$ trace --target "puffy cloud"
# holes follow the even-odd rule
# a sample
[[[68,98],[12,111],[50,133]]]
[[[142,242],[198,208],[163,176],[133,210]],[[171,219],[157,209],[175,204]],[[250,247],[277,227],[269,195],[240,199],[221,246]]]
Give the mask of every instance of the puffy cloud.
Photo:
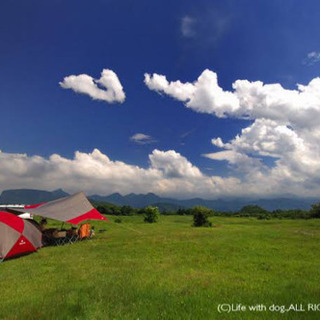
[[[283,154],[286,154],[294,152],[305,152],[306,150],[303,139],[302,139],[291,129],[284,125],[278,125],[275,121],[266,119],[258,119],[250,126],[241,130],[241,134],[236,136],[235,138],[228,143],[223,143],[221,138],[212,139],[212,143],[220,148],[230,149],[238,152],[264,156],[279,157]]]
[[[72,159],[65,158],[57,154],[53,154],[48,158],[37,156],[29,156],[25,154],[16,154],[0,152],[0,181],[2,189],[15,188],[36,188],[49,190],[61,187],[70,192],[75,192],[82,188],[87,194],[97,193],[102,194],[117,192],[124,194],[132,192],[141,193],[154,192],[161,195],[183,197],[192,197],[196,195],[213,198],[221,195],[236,194],[240,189],[238,180],[234,178],[223,178],[216,176],[207,176],[203,174],[182,155],[172,150],[166,151],[155,150],[149,155],[150,165],[147,169],[118,161],[114,161],[97,149],[91,153],[84,153],[77,151]]]
[[[155,142],[155,140],[152,136],[141,133],[137,133],[130,137],[130,139],[131,141],[137,144],[141,144],[141,145],[153,143]]]
[[[98,192],[105,190],[107,193],[116,190],[124,192],[132,190],[142,190],[142,180],[145,184],[145,188],[151,187],[153,180],[159,178],[159,172],[151,168],[147,170],[118,161],[112,161],[98,150],[96,149],[91,153],[76,152],[73,159],[68,159],[56,154],[51,155],[48,159],[38,156],[28,156],[24,154],[13,154],[0,152],[0,181],[2,188],[22,188],[20,187],[35,188],[54,189],[60,186],[72,192],[81,188],[90,193]]]
[[[248,175],[252,175],[254,173],[256,174],[262,170],[265,170],[266,168],[263,164],[260,159],[249,157],[248,155],[232,150],[225,150],[227,151],[222,151],[213,153],[203,154],[204,157],[214,160],[221,161],[225,160],[226,161],[237,169],[239,172],[244,173]]]
[[[206,157],[216,160],[225,160],[242,172],[244,172],[244,177],[222,177],[215,175],[207,175],[202,172],[186,158],[177,152],[172,150],[166,151],[154,150],[149,156],[150,165],[146,168],[133,165],[120,161],[111,160],[108,156],[96,149],[91,153],[76,152],[72,160],[55,154],[47,158],[22,154],[15,154],[0,152],[0,182],[2,189],[15,188],[31,188],[51,190],[61,187],[70,192],[75,192],[82,188],[87,194],[109,194],[115,192],[125,194],[133,192],[138,193],[153,192],[160,195],[184,198],[196,197],[211,198],[230,196],[273,196],[288,193],[313,196],[320,193],[320,173],[314,175],[315,170],[319,170],[319,159],[315,159],[313,169],[305,165],[305,160],[293,162],[291,167],[281,158],[275,168],[265,168],[260,160],[232,150],[227,150],[205,155]],[[303,170],[304,176],[300,175]]]
[[[152,167],[157,169],[163,172],[164,176],[170,178],[184,177],[191,178],[196,178],[203,177],[199,169],[191,164],[186,158],[182,156],[178,153],[172,150],[166,152],[157,150],[154,150],[152,154],[149,157]]]
[[[148,88],[151,90],[157,91],[159,93],[165,93],[181,101],[185,101],[189,99],[190,96],[194,93],[195,89],[192,83],[183,83],[179,81],[172,82],[168,82],[165,76],[156,74],[151,75],[145,72],[145,77],[144,81]]]
[[[164,75],[145,75],[145,82],[149,89],[168,95],[185,103],[186,107],[190,108],[197,112],[209,113],[219,117],[230,117],[253,120],[252,124],[246,128],[242,129],[238,135],[226,143],[219,137],[212,139],[212,144],[225,150],[202,155],[208,158],[219,161],[223,160],[228,162],[231,167],[243,173],[241,183],[253,193],[270,194],[277,192],[281,194],[290,192],[298,195],[315,194],[319,193],[320,166],[320,78],[313,79],[306,85],[297,84],[297,89],[291,90],[283,88],[280,84],[265,84],[260,81],[237,80],[232,85],[234,91],[226,91],[219,86],[216,73],[206,69],[194,83],[183,83],[179,81],[169,82]],[[272,165],[264,165],[264,157],[271,157],[275,160]],[[313,54],[309,57],[317,58],[317,54]]]
[[[220,117],[232,116],[232,117],[253,119],[264,118],[282,122],[282,123],[305,127],[306,124],[311,127],[318,126],[320,114],[320,78],[315,78],[307,85],[298,85],[297,90],[291,90],[285,89],[279,84],[264,84],[260,81],[251,82],[247,80],[237,80],[232,84],[234,91],[227,91],[222,89],[219,85],[216,73],[207,69],[199,77],[196,81],[192,83],[179,81],[169,82],[164,75],[152,74],[145,74],[145,83],[149,89],[166,94],[185,103],[187,107],[192,109],[197,112],[210,113]]]
[[[180,81],[169,82],[164,75],[153,74],[153,75],[146,73],[144,82],[150,90],[156,91],[159,93],[164,93],[178,100],[185,102],[186,106],[198,112],[207,113],[214,113],[222,118],[226,112],[231,112],[238,107],[238,99],[230,92],[224,91],[219,87],[216,73],[209,70],[205,70],[194,83],[183,83]]]
[[[59,83],[62,88],[67,89],[71,89],[78,93],[89,95],[92,99],[105,101],[109,103],[113,103],[117,102],[120,103],[124,102],[125,98],[125,94],[123,88],[117,75],[112,70],[108,69],[104,69],[101,73],[101,77],[99,79],[95,79],[90,76],[86,74],[75,75],[71,75],[64,78],[62,82]]]

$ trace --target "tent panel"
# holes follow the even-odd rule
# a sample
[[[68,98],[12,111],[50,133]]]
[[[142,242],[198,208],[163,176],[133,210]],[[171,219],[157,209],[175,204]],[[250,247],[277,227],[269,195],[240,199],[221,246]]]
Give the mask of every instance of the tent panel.
[[[44,204],[34,208],[27,209],[28,212],[44,217],[51,218],[56,220],[65,221],[71,220],[88,212],[92,210],[93,208],[91,204],[86,197],[83,192],[79,192],[74,195],[55,200]]]
[[[23,234],[31,243],[34,247],[38,249],[38,248],[42,247],[42,234],[40,230],[35,226],[33,224],[26,220],[24,220],[25,225],[24,229]]]
[[[22,235],[21,235],[17,242],[14,245],[10,251],[3,257],[5,258],[14,257],[12,256],[20,255],[25,253],[34,252],[37,250],[31,243],[31,242]]]
[[[73,219],[67,221],[68,223],[77,224],[78,224],[83,221],[88,220],[101,220],[108,221],[108,219],[101,215],[96,209],[92,209],[92,210],[84,214]]]
[[[71,196],[66,197],[62,198],[42,204],[29,206],[25,206],[24,209],[20,209],[16,208],[13,210],[16,212],[26,212],[46,218],[49,218],[62,221],[76,224],[84,220],[90,219],[97,220],[106,220],[92,205],[86,197],[82,191]]]
[[[18,232],[6,224],[0,222],[0,258],[5,258],[8,253],[12,248],[18,240],[21,235],[22,234]]]
[[[23,219],[20,218],[14,215],[7,212],[0,212],[0,222],[1,222],[9,226],[13,229],[22,234],[24,227]]]

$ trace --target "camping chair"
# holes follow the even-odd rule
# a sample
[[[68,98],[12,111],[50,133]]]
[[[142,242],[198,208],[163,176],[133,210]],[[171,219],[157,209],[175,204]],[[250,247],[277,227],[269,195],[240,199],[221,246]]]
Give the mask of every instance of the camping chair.
[[[90,236],[90,224],[88,223],[84,223],[86,224],[82,224],[79,229],[79,240],[84,240],[89,238]]]
[[[43,246],[50,246],[55,245],[56,240],[53,235],[53,234],[57,232],[57,229],[55,228],[49,228],[51,229],[46,229],[43,231],[42,232],[42,240]]]
[[[68,243],[72,244],[76,242],[77,240],[78,242],[79,236],[79,230],[77,228],[73,227],[67,231],[67,237]]]
[[[57,231],[53,232],[53,244],[57,246],[59,246],[63,245],[68,242],[67,235],[67,231],[55,230]]]

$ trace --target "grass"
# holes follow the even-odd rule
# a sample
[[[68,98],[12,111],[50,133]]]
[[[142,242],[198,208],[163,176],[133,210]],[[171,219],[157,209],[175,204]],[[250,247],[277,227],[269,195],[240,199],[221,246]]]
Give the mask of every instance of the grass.
[[[219,303],[280,305],[320,303],[320,252],[319,248],[320,232],[320,220],[278,220],[262,221],[251,218],[212,218],[213,228],[191,228],[192,218],[183,216],[162,216],[157,224],[145,224],[142,217],[121,217],[123,224],[95,222],[96,229],[108,229],[103,233],[98,233],[95,239],[61,247],[47,247],[34,254],[0,264],[0,319],[130,319],[290,319],[319,319],[320,312],[290,312],[286,314],[267,311],[263,312],[233,312],[226,314],[218,314],[217,307]],[[116,218],[110,217],[111,223]]]

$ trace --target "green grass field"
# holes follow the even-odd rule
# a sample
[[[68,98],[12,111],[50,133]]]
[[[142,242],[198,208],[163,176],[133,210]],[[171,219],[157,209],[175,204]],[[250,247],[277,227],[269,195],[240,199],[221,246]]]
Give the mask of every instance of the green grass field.
[[[213,228],[191,228],[192,217],[180,216],[162,216],[157,224],[145,224],[142,217],[121,217],[123,224],[112,223],[115,217],[110,217],[111,223],[94,222],[96,229],[108,229],[103,233],[98,233],[95,239],[61,247],[47,247],[34,254],[0,264],[0,319],[141,319],[320,319],[320,312],[290,312],[286,314],[268,311],[258,312],[243,311],[220,314],[217,309],[219,303],[280,305],[320,303],[320,220],[280,220],[260,221],[252,218],[212,218]]]

